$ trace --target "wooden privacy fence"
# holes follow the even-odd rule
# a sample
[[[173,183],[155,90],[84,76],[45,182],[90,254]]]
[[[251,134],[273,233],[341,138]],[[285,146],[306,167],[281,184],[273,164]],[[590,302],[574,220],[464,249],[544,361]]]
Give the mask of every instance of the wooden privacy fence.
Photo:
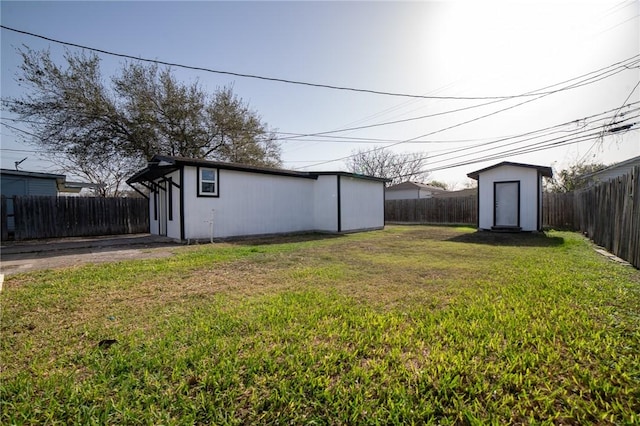
[[[454,223],[477,225],[477,196],[466,197],[439,198],[396,200],[386,200],[385,205],[385,221],[390,222],[421,223],[449,224]],[[574,193],[543,193],[543,225],[549,227],[573,230],[577,230],[574,219]]]
[[[385,201],[385,221],[392,222],[423,223],[452,224],[477,224],[477,197],[468,197],[438,198],[402,200],[389,200]]]
[[[584,190],[577,191],[574,195],[574,227],[584,233],[597,244],[619,257],[626,260],[636,267],[640,269],[640,166],[636,166],[629,174]]]
[[[545,193],[543,195],[542,211],[543,217],[543,226],[557,229],[578,230],[575,224],[574,203],[574,193]]]
[[[106,235],[140,233],[149,232],[149,212],[148,201],[143,198],[109,198],[73,197],[20,196],[10,198],[2,197],[2,211],[6,212],[7,204],[12,204],[13,222],[13,234],[15,240],[67,237]],[[7,226],[6,216],[3,212],[2,221],[3,232]]]

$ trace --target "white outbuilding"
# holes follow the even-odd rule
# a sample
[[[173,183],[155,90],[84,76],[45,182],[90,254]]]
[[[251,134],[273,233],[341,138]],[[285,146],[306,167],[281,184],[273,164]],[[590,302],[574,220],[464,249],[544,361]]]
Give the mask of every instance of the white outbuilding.
[[[146,168],[129,178],[126,182],[149,198],[150,216],[150,232],[183,241],[285,233],[312,232],[343,233],[379,229],[384,227],[384,179],[343,172],[303,172],[187,158],[155,155]],[[148,188],[148,195],[137,189],[136,184]]]
[[[553,173],[551,167],[509,162],[503,162],[468,174],[468,177],[478,181],[478,229],[500,231],[542,231],[543,227],[542,218],[542,206],[543,198],[542,177],[551,178]]]

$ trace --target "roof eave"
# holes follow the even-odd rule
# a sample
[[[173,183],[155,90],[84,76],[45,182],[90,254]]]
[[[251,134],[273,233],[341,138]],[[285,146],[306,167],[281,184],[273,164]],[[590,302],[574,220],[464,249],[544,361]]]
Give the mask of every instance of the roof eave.
[[[532,168],[537,170],[542,176],[551,178],[553,175],[553,171],[551,167],[520,163],[510,162],[505,161],[473,172],[468,173],[467,176],[468,177],[475,180],[478,180],[480,174],[486,171],[499,167],[505,166],[509,166],[527,168]]]

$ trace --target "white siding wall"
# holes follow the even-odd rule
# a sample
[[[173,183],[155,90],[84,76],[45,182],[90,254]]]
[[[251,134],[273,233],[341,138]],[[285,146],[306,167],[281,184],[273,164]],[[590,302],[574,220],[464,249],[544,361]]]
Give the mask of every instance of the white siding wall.
[[[341,231],[347,231],[380,228],[384,227],[384,185],[382,182],[342,176],[340,177],[341,197]]]
[[[414,188],[409,189],[395,190],[389,190],[385,192],[385,199],[388,200],[414,199],[420,198],[419,190]]]
[[[160,228],[159,219],[166,217],[166,233],[169,238],[180,239],[180,213],[181,191],[184,202],[184,239],[210,239],[210,223],[213,209],[213,238],[307,231],[338,232],[338,177],[334,175],[322,175],[315,179],[300,178],[220,169],[218,173],[218,197],[197,197],[197,167],[186,166],[184,170],[184,182],[180,182],[180,171],[166,175],[182,188],[171,187],[173,215],[170,221],[168,210],[164,216],[158,211],[158,219],[154,219],[154,200],[161,197],[150,196],[150,232],[158,235]],[[340,176],[340,191],[341,231],[350,231],[380,228],[384,227],[384,187],[383,182]],[[167,195],[167,209],[170,199]]]
[[[337,213],[337,175],[321,175],[314,183],[314,230],[329,232],[337,232],[338,228]]]
[[[316,180],[263,174],[250,173],[220,169],[218,175],[219,197],[196,197],[197,189],[197,169],[193,167],[185,167],[185,183],[183,187],[185,198],[185,239],[205,239],[210,237],[209,222],[213,208],[213,237],[220,238],[226,237],[302,231],[314,229],[313,194],[313,184]]]
[[[525,231],[536,231],[538,228],[538,200],[541,195],[541,188],[538,192],[538,170],[534,168],[507,166],[502,166],[480,173],[479,178],[479,229],[490,229],[494,224],[494,182],[513,181],[520,181],[520,227]]]

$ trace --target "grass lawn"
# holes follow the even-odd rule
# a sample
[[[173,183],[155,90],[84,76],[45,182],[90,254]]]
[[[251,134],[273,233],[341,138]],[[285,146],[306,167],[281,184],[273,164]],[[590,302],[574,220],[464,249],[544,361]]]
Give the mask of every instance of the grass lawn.
[[[518,423],[579,424],[640,424],[640,271],[603,259],[579,233],[555,232],[539,235],[479,234],[468,228],[391,226],[382,231],[341,236],[302,236],[178,248],[173,258],[113,263],[10,276],[0,296],[2,311],[0,334],[0,424],[493,424]]]

